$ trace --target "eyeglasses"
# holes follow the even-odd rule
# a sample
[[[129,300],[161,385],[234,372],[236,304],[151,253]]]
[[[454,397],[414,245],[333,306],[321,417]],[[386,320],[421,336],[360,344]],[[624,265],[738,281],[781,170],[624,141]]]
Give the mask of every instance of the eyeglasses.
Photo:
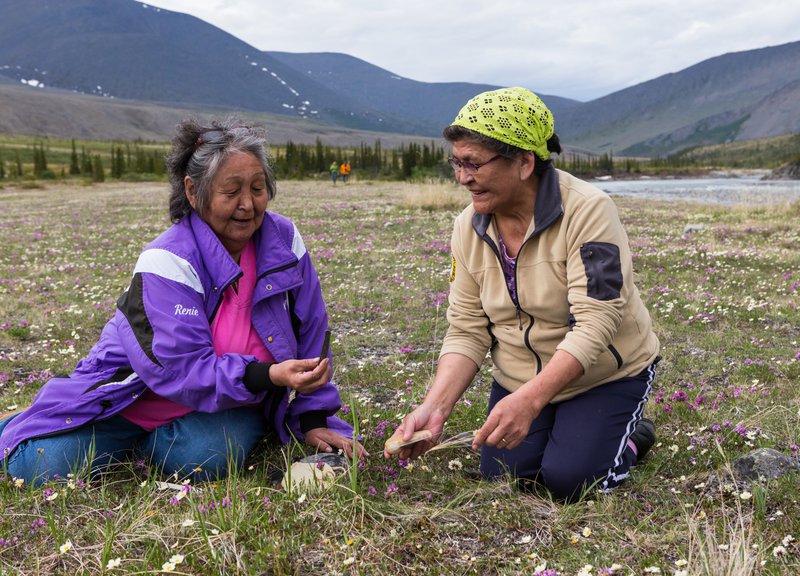
[[[476,164],[471,162],[463,161],[452,156],[448,157],[448,161],[454,170],[461,170],[470,175],[474,175],[482,167],[504,156],[497,154],[485,162]]]

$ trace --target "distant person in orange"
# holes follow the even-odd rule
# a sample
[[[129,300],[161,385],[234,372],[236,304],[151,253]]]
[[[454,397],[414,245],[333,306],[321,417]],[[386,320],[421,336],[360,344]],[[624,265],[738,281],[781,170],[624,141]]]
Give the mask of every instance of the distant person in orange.
[[[346,183],[348,181],[351,169],[351,166],[348,160],[346,160],[339,166],[339,174],[343,182]]]

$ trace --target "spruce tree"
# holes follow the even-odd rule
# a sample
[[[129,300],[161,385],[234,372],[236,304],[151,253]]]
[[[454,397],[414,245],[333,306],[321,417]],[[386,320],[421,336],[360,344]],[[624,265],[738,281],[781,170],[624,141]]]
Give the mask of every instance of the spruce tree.
[[[92,180],[95,182],[104,182],[105,178],[104,170],[102,160],[99,154],[94,156],[92,167]]]
[[[117,165],[116,169],[117,173],[117,178],[121,178],[126,171],[132,168],[130,160],[130,156],[128,156],[128,160],[126,163],[126,158],[122,148],[118,146],[117,151]]]
[[[38,148],[37,144],[33,144],[33,174],[35,178],[41,178],[43,170],[39,148]]]
[[[122,175],[124,170],[124,159],[123,152],[121,147],[112,147],[111,152],[111,168],[110,173],[111,177],[119,179]]]
[[[76,148],[75,141],[76,140],[72,139],[71,144],[71,150],[69,170],[69,174],[74,176],[80,174],[80,168]]]
[[[87,151],[85,147],[82,147],[81,158],[81,165],[80,172],[85,175],[90,176],[93,172],[92,157]]]

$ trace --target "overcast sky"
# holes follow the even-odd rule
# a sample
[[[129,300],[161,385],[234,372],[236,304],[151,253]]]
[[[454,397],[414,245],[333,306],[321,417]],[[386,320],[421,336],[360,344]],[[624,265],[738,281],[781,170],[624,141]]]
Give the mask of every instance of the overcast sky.
[[[796,0],[761,0],[755,3],[738,0],[558,0],[547,2],[531,0],[397,0],[393,1],[357,0],[156,0],[148,5],[191,14],[228,32],[260,50],[296,52],[340,52],[354,56],[406,78],[428,82],[461,81],[526,87],[536,92],[587,101],[671,72],[676,72],[715,56],[800,40],[800,2]]]

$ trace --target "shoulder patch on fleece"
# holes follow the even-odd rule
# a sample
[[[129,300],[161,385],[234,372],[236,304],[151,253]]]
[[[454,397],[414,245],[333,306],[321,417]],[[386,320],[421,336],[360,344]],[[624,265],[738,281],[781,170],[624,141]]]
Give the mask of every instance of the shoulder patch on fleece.
[[[615,244],[600,242],[590,242],[581,246],[580,251],[587,279],[587,295],[592,298],[603,301],[613,300],[619,298],[623,283],[623,277],[621,267],[619,247]]]

